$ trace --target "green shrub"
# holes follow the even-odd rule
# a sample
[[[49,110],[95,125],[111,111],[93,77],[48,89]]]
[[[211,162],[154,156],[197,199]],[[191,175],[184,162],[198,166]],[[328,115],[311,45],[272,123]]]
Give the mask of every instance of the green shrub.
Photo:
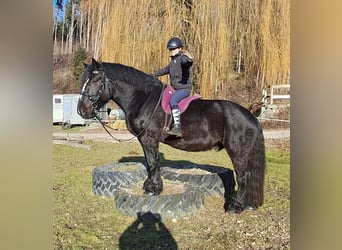
[[[73,65],[73,75],[75,80],[78,81],[80,77],[83,72],[84,68],[83,63],[87,58],[87,52],[84,48],[80,47],[75,51],[72,61]]]

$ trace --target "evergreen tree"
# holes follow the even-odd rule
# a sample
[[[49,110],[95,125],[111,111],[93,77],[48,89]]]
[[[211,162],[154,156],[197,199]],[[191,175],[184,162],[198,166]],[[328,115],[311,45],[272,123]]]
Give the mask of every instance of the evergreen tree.
[[[80,77],[83,72],[84,68],[83,62],[87,59],[87,53],[85,49],[81,47],[79,47],[75,52],[72,60],[73,66],[73,75],[75,80],[78,81]]]

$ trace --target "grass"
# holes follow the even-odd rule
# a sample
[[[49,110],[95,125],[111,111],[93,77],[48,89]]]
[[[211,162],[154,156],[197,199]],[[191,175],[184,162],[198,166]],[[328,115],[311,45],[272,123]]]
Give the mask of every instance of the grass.
[[[87,141],[92,148],[87,150],[60,145],[53,145],[53,167],[54,173],[53,196],[53,244],[55,249],[290,249],[290,154],[288,150],[278,150],[273,148],[267,151],[267,168],[265,186],[265,204],[256,211],[245,212],[239,215],[225,214],[223,208],[224,198],[206,197],[204,208],[198,212],[180,220],[162,219],[162,221],[148,222],[129,217],[115,210],[113,198],[95,196],[92,192],[92,169],[96,166],[121,160],[126,161],[144,161],[143,152],[139,144],[135,142],[127,143],[108,143]],[[161,161],[162,165],[181,161],[220,166],[232,169],[231,162],[224,151],[216,152],[212,151],[192,153],[177,150],[165,145],[161,144],[160,149],[162,153]]]

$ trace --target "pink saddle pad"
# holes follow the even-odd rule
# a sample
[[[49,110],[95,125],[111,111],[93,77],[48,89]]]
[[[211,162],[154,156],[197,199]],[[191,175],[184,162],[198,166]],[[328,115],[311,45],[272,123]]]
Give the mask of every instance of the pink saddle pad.
[[[164,91],[162,101],[162,107],[165,113],[170,114],[171,114],[171,110],[170,105],[169,103],[171,98],[175,91],[171,86],[167,86]],[[181,100],[178,104],[181,113],[182,113],[187,109],[189,105],[193,100],[201,98],[202,97],[198,94],[194,94],[194,95],[187,97]]]

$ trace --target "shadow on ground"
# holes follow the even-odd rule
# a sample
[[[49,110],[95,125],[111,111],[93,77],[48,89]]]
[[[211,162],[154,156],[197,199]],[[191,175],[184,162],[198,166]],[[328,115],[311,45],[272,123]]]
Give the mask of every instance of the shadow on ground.
[[[172,250],[174,249],[178,249],[177,244],[170,232],[162,222],[162,219],[160,215],[149,212],[143,213],[137,213],[137,218],[124,232],[121,236],[119,240],[119,245],[120,249],[124,250],[133,249],[168,249]]]

